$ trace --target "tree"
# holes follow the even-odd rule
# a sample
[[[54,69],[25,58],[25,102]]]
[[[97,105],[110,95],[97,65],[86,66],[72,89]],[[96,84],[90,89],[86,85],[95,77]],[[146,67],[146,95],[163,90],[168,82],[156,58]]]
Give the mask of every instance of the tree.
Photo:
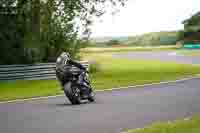
[[[200,36],[199,38],[200,34],[200,12],[198,12],[191,17],[183,22],[184,26],[184,29],[181,34],[180,39],[181,39],[185,42],[183,43],[200,43]]]
[[[26,63],[46,61],[51,61],[55,60],[55,58],[61,51],[65,50],[69,51],[75,58],[79,50],[84,44],[83,40],[87,40],[91,32],[89,27],[92,23],[93,17],[99,17],[105,13],[105,5],[113,5],[116,7],[119,5],[124,5],[126,0],[61,0],[34,0],[30,1],[24,0],[0,0],[0,6],[1,20],[3,20],[0,26],[1,28],[0,38],[4,38],[0,40],[1,46],[1,51],[4,51],[10,49],[11,53],[4,53],[1,55],[5,58],[1,58],[2,64],[22,63]],[[83,29],[82,37],[85,37],[80,39],[78,34],[81,28]],[[6,58],[10,61],[2,61]],[[10,15],[14,21],[10,22],[11,19]],[[17,54],[12,51],[12,50],[17,51]],[[12,60],[11,57],[16,58]]]
[[[198,12],[192,16],[188,19],[184,21],[183,22],[183,23],[186,29],[187,28],[191,26],[200,26],[200,12]]]
[[[113,39],[107,42],[108,47],[109,46],[118,45],[120,44],[120,41]]]
[[[24,23],[23,19],[19,19],[18,10],[16,6],[15,0],[4,0],[0,1],[0,44],[1,44],[0,47],[1,52],[0,53],[0,57],[1,59],[0,64],[8,64],[19,63],[23,61],[26,61],[26,56],[24,55],[22,39],[24,35],[24,28],[23,30]]]

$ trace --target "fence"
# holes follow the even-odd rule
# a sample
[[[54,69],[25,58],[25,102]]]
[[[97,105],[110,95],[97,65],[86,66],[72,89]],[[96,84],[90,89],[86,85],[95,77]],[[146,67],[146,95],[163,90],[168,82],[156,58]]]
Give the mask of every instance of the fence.
[[[184,44],[184,46],[183,47],[187,49],[200,49],[200,44]]]
[[[55,63],[39,63],[41,64],[27,65],[0,65],[0,81],[20,80],[33,80],[50,79],[54,79],[56,78],[55,71]],[[89,65],[88,61],[81,61],[80,63],[84,65],[85,67],[89,67]]]

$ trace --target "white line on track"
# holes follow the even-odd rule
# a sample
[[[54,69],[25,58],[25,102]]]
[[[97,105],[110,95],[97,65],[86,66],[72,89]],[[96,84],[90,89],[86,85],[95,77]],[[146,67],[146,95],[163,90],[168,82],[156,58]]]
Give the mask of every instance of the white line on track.
[[[167,81],[156,83],[146,84],[140,85],[130,86],[115,88],[100,90],[95,91],[97,92],[109,91],[116,90],[125,89],[129,88],[144,87],[155,85],[159,85],[172,83],[176,83],[185,81],[189,80],[196,79],[200,78],[200,74],[198,74],[192,77],[186,78],[185,78],[178,80],[171,81]],[[39,97],[31,98],[23,99],[13,100],[0,102],[0,104],[6,103],[21,102],[35,100],[45,99],[58,97],[65,96],[63,95],[57,95],[53,96]]]

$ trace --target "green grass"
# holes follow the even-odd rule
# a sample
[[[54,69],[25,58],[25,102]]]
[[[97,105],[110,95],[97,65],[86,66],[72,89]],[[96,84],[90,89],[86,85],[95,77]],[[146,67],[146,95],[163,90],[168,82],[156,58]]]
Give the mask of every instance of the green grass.
[[[149,60],[140,60],[118,59],[113,59],[110,54],[101,54],[103,55],[99,56],[96,54],[89,54],[89,55],[88,59],[86,56],[86,59],[91,60],[91,57],[96,59],[95,60],[102,63],[101,64],[101,72],[98,72],[94,74],[92,74],[93,84],[97,89],[105,88],[118,87],[123,86],[134,85],[164,81],[169,80],[173,80],[188,76],[189,75],[193,75],[199,73],[200,73],[200,68],[199,66],[180,64],[165,62]]]
[[[156,47],[149,46],[143,47],[145,46],[141,47],[125,46],[115,46],[102,48],[96,47],[90,47],[82,49],[81,51],[87,53],[100,53],[104,52],[108,53],[113,52],[124,52],[139,51],[154,51],[169,50],[175,50],[180,48],[180,46],[176,45],[170,45],[168,46],[154,46]]]
[[[195,74],[200,73],[200,67],[192,65],[187,65],[172,63],[162,62],[158,61],[142,60],[115,59],[113,59],[110,53],[102,54],[84,54],[84,59],[91,60],[96,60],[100,65],[100,71],[95,73],[91,74],[92,84],[95,90],[107,89],[115,87],[125,86],[132,85],[137,85],[141,84],[158,82],[162,81],[178,79],[184,77],[190,76]],[[56,80],[41,80],[37,81],[27,81],[5,82],[0,82],[0,101],[3,101],[17,99],[51,95],[62,94],[59,84]]]
[[[178,53],[186,56],[200,56],[200,50],[182,50],[178,51]]]
[[[26,98],[42,96],[46,96],[60,94],[63,92],[59,90],[59,85],[57,81],[55,80],[37,80],[35,81],[22,81],[8,82],[4,82],[0,83],[0,101],[4,101],[17,99]]]
[[[136,61],[132,62],[125,60],[121,61],[121,62],[117,60],[113,60],[112,62],[107,62],[107,64],[103,65],[108,67],[104,67],[102,72],[97,72],[96,74],[92,75],[92,79],[94,79],[94,85],[98,88],[103,88],[116,87],[123,86],[140,84],[157,82],[177,79],[188,75],[192,75],[196,73],[200,73],[199,68],[192,66],[175,64],[173,63],[163,63],[156,61]]]
[[[130,130],[125,133],[200,133],[200,119],[198,116],[197,118],[193,118],[188,120],[178,120],[171,123],[156,123],[149,127],[144,128],[135,130]]]

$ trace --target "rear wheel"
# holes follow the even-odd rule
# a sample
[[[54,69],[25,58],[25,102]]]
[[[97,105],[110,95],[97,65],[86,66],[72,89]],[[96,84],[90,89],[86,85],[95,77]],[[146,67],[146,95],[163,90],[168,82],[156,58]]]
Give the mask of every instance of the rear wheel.
[[[91,92],[89,98],[88,96],[88,100],[91,102],[94,102],[95,100],[95,96],[94,92]]]
[[[64,87],[64,92],[66,96],[72,104],[80,104],[81,102],[81,100],[79,88],[76,87],[71,85],[72,84],[67,83],[69,84],[65,84]]]
[[[72,98],[73,97],[71,102],[73,103],[71,104],[80,104],[81,103],[81,99],[80,92],[79,88],[75,86],[72,86],[72,92],[73,90],[72,96],[73,94]]]

